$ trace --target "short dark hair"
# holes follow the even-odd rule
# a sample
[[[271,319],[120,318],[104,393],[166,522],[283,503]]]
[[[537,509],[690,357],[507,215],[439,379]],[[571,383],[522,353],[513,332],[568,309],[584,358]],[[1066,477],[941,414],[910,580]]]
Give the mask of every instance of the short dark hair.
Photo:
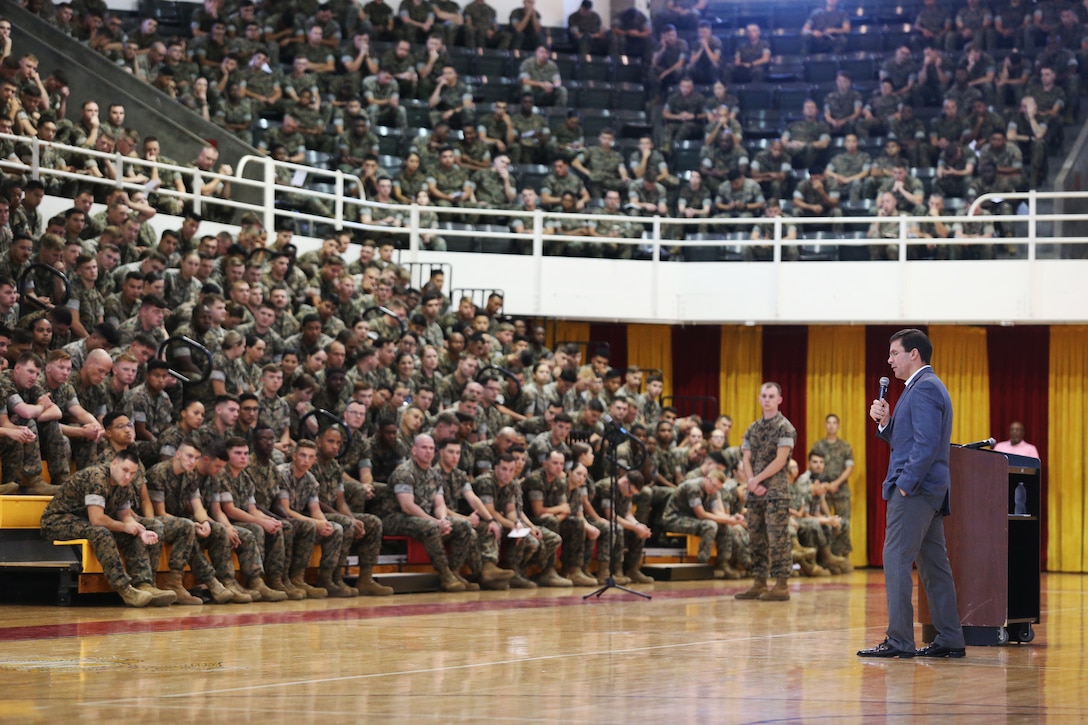
[[[912,349],[917,349],[920,357],[923,363],[929,365],[931,360],[933,347],[931,342],[925,333],[918,329],[914,328],[907,328],[899,331],[892,335],[889,342],[900,341],[904,351],[909,353]]]

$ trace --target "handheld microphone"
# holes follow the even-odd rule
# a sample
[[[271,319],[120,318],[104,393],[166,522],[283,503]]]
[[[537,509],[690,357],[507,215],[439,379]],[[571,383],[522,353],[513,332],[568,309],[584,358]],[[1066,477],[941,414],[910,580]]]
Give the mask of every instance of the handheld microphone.
[[[986,439],[962,445],[961,448],[970,449],[978,449],[996,446],[996,440],[991,437]]]
[[[884,400],[890,383],[890,379],[886,376],[879,379],[879,391],[878,400]]]

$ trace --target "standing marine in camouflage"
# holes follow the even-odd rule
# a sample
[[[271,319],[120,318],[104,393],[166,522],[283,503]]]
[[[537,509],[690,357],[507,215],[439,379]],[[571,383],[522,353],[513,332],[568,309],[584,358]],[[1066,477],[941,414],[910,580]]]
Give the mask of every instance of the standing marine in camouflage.
[[[848,525],[851,517],[851,496],[849,478],[854,470],[854,457],[851,445],[838,436],[840,421],[836,414],[828,414],[825,420],[826,437],[814,444],[812,450],[821,454],[824,460],[824,470],[822,478],[828,482],[826,496],[835,514]],[[853,549],[849,535],[836,537],[832,545],[832,553],[846,558],[844,572],[852,571],[853,567],[849,560],[849,555]]]
[[[790,598],[788,584],[792,569],[791,544],[789,534],[789,489],[786,467],[796,439],[796,432],[793,426],[779,411],[782,399],[781,386],[769,381],[761,386],[759,400],[764,415],[749,426],[744,435],[742,446],[743,468],[749,494],[747,500],[753,580],[752,588],[736,595],[737,599],[759,599],[765,601],[784,601]],[[768,574],[776,579],[774,589],[767,589]]]

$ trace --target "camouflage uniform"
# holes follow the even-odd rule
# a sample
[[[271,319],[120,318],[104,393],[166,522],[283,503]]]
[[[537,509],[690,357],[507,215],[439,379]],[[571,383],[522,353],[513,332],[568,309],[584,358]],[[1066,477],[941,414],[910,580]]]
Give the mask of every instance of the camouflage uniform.
[[[233,525],[238,529],[248,531],[253,537],[255,546],[262,556],[264,572],[273,580],[286,576],[286,553],[284,537],[285,527],[274,533],[269,533],[257,523],[237,521]],[[232,476],[228,467],[215,480],[216,494],[220,502],[230,502],[239,509],[245,510],[251,505],[256,505],[256,486],[251,468],[247,467],[236,476]]]
[[[869,169],[871,165],[871,156],[865,152],[859,151],[853,154],[844,152],[835,156],[828,165],[827,169],[840,175],[850,177]],[[850,200],[855,201],[861,198],[864,183],[864,179],[848,182],[845,186],[840,186],[840,195],[845,193]]]
[[[610,574],[612,561],[616,563],[615,570],[621,573],[627,568],[636,568],[640,566],[644,541],[622,528],[617,522],[616,529],[617,535],[614,541],[611,537],[610,521],[613,502],[611,496],[611,479],[607,478],[593,483],[594,509],[602,518],[594,523],[601,533],[597,543],[598,561],[598,577],[603,573]],[[633,501],[632,497],[624,495],[617,490],[620,498],[616,505],[616,517],[623,517],[632,512]]]
[[[625,165],[622,154],[614,148],[607,150],[598,145],[584,149],[578,154],[577,158],[583,166],[590,171],[588,185],[593,198],[602,198],[604,190],[613,190],[621,192],[621,197],[627,186],[620,175],[619,169]]]
[[[101,293],[94,287],[88,289],[78,279],[71,287],[70,297],[66,305],[79,320],[85,329],[89,332],[104,318],[104,299]]]
[[[510,122],[513,127],[516,139],[513,144],[508,145],[507,150],[513,164],[523,164],[542,163],[544,159],[542,153],[545,139],[550,133],[546,119],[542,114],[534,113],[527,116],[520,112],[510,115]],[[500,138],[496,136],[491,136],[489,131],[489,138]]]
[[[685,480],[677,488],[673,489],[666,505],[662,521],[666,531],[700,536],[698,559],[700,563],[708,563],[713,545],[717,546],[717,563],[719,568],[734,561],[739,561],[742,567],[747,568],[747,550],[738,534],[742,527],[719,524],[711,520],[696,518],[694,508],[699,505],[707,512],[726,513],[720,493],[708,494],[703,487],[705,479],[698,477]]]
[[[785,466],[762,485],[767,489],[761,497],[750,493],[747,499],[753,576],[760,577],[789,578],[792,568],[791,542],[788,532],[789,522],[789,492]],[[771,419],[761,418],[750,425],[743,437],[742,450],[750,451],[752,472],[758,474],[774,461],[779,447],[788,447],[791,451],[796,440],[796,432],[793,425],[779,412]]]
[[[49,425],[56,426],[56,422],[47,422],[40,425],[35,419],[23,419],[15,413],[15,407],[20,404],[36,405],[38,400],[48,392],[43,385],[37,384],[29,389],[17,388],[10,369],[0,373],[0,404],[5,406],[10,420],[14,425],[28,428],[37,435],[30,443],[22,444],[7,438],[0,439],[0,465],[2,465],[4,482],[15,482],[22,483],[22,479],[39,477],[42,473],[42,453],[40,442],[41,429]]]
[[[760,183],[768,197],[781,198],[786,193],[792,166],[788,155],[784,151],[781,156],[776,157],[771,154],[769,150],[763,150],[757,154],[750,168],[751,172],[775,173],[784,172],[787,178],[783,181],[769,181]]]
[[[378,516],[364,512],[363,508],[351,507],[354,518],[363,522],[365,532],[363,538],[357,541],[353,539],[351,533],[354,522],[348,517],[340,513],[326,513],[326,518],[341,524],[345,532],[342,553],[343,564],[352,547],[356,547],[360,568],[371,568],[377,564],[383,536],[383,524]],[[343,478],[344,470],[335,458],[323,463],[320,458],[311,468],[311,472],[318,483],[320,503],[335,510],[337,493],[346,493],[345,482]]]
[[[541,82],[550,82],[554,84],[553,91],[546,92],[538,86],[521,85],[521,93],[533,93],[534,101],[537,105],[553,105],[564,108],[567,104],[568,93],[566,88],[562,87],[559,69],[555,62],[549,59],[543,64],[538,64],[535,57],[529,57],[521,63],[519,70],[519,81],[524,76],[529,80]]]
[[[448,510],[466,517],[471,516],[473,510],[465,495],[466,491],[472,491],[472,477],[459,468],[455,468],[448,473],[439,466],[430,469],[441,486]],[[499,550],[498,543],[493,535],[488,529],[488,522],[481,518],[474,528],[468,521],[471,531],[471,539],[466,560],[466,564],[471,573],[480,573],[483,561],[487,561],[497,565]]]
[[[831,92],[826,96],[824,107],[825,112],[830,112],[831,117],[836,120],[846,118],[862,108],[863,100],[859,92],[851,88],[842,94],[837,90]],[[847,134],[854,132],[855,122],[849,122],[842,127],[842,133]]]
[[[75,390],[80,405],[95,418],[100,419],[110,410],[106,388],[106,381],[94,386],[84,386],[80,380],[78,372],[73,374],[69,381]],[[96,447],[93,441],[82,439],[76,439],[71,441],[73,457],[78,468],[83,468],[94,462],[96,454]]]
[[[161,445],[158,437],[172,425],[173,415],[173,406],[168,394],[163,390],[153,397],[145,383],[132,390],[131,403],[134,423],[144,423],[148,431],[156,438],[152,441],[138,440],[132,445],[145,465],[153,465],[159,461]]]
[[[399,510],[399,504],[394,500],[394,509],[382,518],[387,535],[407,535],[423,543],[434,568],[440,572],[450,569],[457,572],[465,562],[473,546],[473,534],[471,526],[464,519],[449,518],[452,525],[452,531],[444,536],[440,535],[437,522],[408,515]],[[390,477],[389,484],[394,497],[401,494],[412,494],[417,505],[429,515],[433,515],[435,504],[439,496],[444,497],[441,482],[432,470],[422,469],[411,459],[398,466]],[[449,544],[450,553],[447,558],[444,542]]]
[[[582,180],[576,173],[569,171],[562,177],[558,176],[554,171],[545,176],[541,184],[540,192],[542,196],[546,194],[561,197],[564,192],[570,192],[574,194],[576,200],[580,198],[585,186]]]
[[[430,173],[427,180],[428,184],[434,183],[435,188],[444,193],[452,195],[462,191],[466,188],[472,189],[476,186],[469,179],[468,172],[459,166],[454,165],[449,168],[444,168],[438,165]],[[435,200],[431,203],[438,206],[472,206],[459,198],[452,202],[444,200]]]
[[[153,578],[147,547],[137,536],[111,531],[103,526],[95,526],[90,523],[87,512],[87,505],[102,506],[106,515],[118,520],[132,508],[130,489],[112,485],[108,466],[100,465],[81,470],[67,482],[48,504],[41,518],[41,534],[46,541],[84,539],[89,541],[112,589],[119,592],[127,587],[152,582]]]
[[[689,121],[682,121],[666,120],[663,145],[667,152],[672,152],[673,142],[702,137],[705,121],[696,118]],[[707,100],[701,93],[694,92],[685,97],[681,92],[677,91],[669,96],[665,104],[665,110],[677,114],[684,112],[689,112],[697,116],[703,113]]]
[[[344,531],[342,524],[333,521],[333,532],[326,536],[319,536],[314,522],[292,518],[291,523],[294,533],[293,549],[288,571],[292,579],[303,574],[309,563],[314,546],[320,542],[322,552],[319,566],[322,576],[330,575],[347,560],[343,547]],[[308,472],[300,478],[295,477],[290,462],[277,467],[279,490],[276,498],[286,500],[292,511],[308,517],[310,505],[319,501],[319,486],[312,473]]]
[[[245,124],[246,128],[228,131],[233,135],[245,143],[252,146],[252,133],[250,129],[254,116],[253,104],[250,99],[243,97],[236,102],[228,98],[224,98],[216,111],[214,120],[216,124],[226,128],[227,124]]]
[[[821,152],[814,148],[812,144],[818,141],[830,138],[830,128],[826,122],[816,119],[812,120],[802,119],[789,124],[783,136],[791,141],[799,141],[805,143],[804,147],[796,151],[789,151],[792,165],[796,168],[808,168],[814,165],[818,160],[818,156]]]
[[[162,503],[167,514],[174,517],[192,519],[191,503],[192,499],[208,499],[206,510],[210,511],[210,503],[215,493],[208,490],[204,496],[200,489],[198,476],[194,474],[178,474],[173,471],[173,462],[169,460],[157,464],[148,470],[145,477],[149,498],[154,503]],[[196,544],[190,558],[190,564],[194,557],[200,557],[200,549],[206,550],[217,577],[227,582],[234,578],[234,567],[227,530],[217,522],[209,520],[211,531],[207,538],[194,540]]]
[[[799,543],[803,546],[820,549],[828,545],[828,538],[824,528],[811,515],[815,512],[815,504],[812,492],[812,473],[807,471],[802,474],[789,486],[790,494],[790,508],[807,516],[792,519],[791,525],[795,530]]]
[[[530,535],[507,541],[503,551],[504,564],[518,572],[524,572],[525,567],[533,565],[546,569],[555,565],[557,552],[562,540],[558,534],[548,529],[541,529],[542,538],[538,540]],[[473,489],[484,505],[492,505],[495,511],[506,517],[522,522],[527,522],[522,506],[522,494],[520,482],[515,480],[501,487],[490,473],[479,477],[473,483]]]

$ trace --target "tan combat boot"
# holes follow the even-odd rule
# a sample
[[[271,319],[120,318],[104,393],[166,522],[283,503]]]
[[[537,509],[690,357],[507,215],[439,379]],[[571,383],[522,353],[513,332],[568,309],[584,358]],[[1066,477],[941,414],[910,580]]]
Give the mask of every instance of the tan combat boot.
[[[537,578],[537,585],[544,587],[555,587],[560,588],[573,586],[573,582],[569,579],[560,576],[554,567],[547,567]]]
[[[752,600],[759,599],[767,590],[766,578],[757,576],[753,580],[751,588],[743,592],[735,594],[735,598],[741,600]]]
[[[789,581],[788,577],[778,577],[773,589],[765,591],[758,596],[759,600],[764,601],[786,601],[790,599],[789,585]]]
[[[599,585],[595,578],[588,576],[579,568],[571,567],[566,569],[562,572],[562,576],[572,581],[573,586],[580,587],[591,587]]]
[[[171,570],[166,578],[166,589],[175,593],[177,597],[176,603],[180,605],[203,605],[203,600],[190,594],[183,584],[183,572]]]
[[[356,587],[360,595],[369,596],[388,596],[394,594],[394,589],[374,581],[373,576],[373,570],[370,568],[360,568],[359,576],[356,582]]]
[[[742,577],[741,573],[732,567],[727,562],[723,562],[716,566],[714,573],[714,578],[719,579],[734,580],[738,580]]]
[[[466,585],[448,568],[439,571],[440,579],[440,590],[447,592],[462,592],[466,591]]]
[[[514,576],[514,572],[510,570],[500,568],[493,562],[488,561],[483,563],[480,579],[480,584],[487,584],[502,581],[508,581]]]
[[[138,608],[143,608],[150,605],[153,597],[150,593],[136,588],[129,585],[118,591],[118,593],[127,606]]]
[[[319,599],[328,597],[329,593],[326,589],[319,587],[313,587],[306,582],[303,573],[290,577],[290,581],[293,586],[304,592],[306,598],[313,599]]]
[[[803,558],[798,562],[802,575],[809,577],[819,577],[830,576],[830,572],[810,559]]]
[[[268,584],[271,588],[286,594],[286,598],[293,601],[305,600],[305,593],[291,585],[281,577],[270,577]]]
[[[288,600],[287,593],[268,586],[261,577],[255,577],[249,581],[249,589],[257,591],[260,595],[262,601],[276,602]]]
[[[173,604],[178,598],[176,593],[172,591],[159,589],[149,582],[145,582],[135,586],[139,590],[149,593],[152,597],[150,605],[157,607],[164,607]]]
[[[213,577],[207,583],[208,590],[212,597],[213,601],[217,604],[223,604],[232,602],[234,598],[234,593],[228,589],[217,579]]]
[[[651,577],[642,573],[640,569],[630,569],[625,572],[625,576],[628,577],[631,583],[640,584],[651,584],[656,581]]]
[[[337,582],[331,573],[323,572],[319,575],[318,585],[328,592],[329,597],[338,598],[349,598],[358,596],[358,591],[340,582]]]
[[[251,603],[254,601],[251,595],[232,577],[230,577],[222,582],[227,591],[231,592],[231,601],[234,603]]]
[[[817,563],[828,570],[833,574],[839,574],[843,573],[843,566],[846,564],[845,559],[832,554],[828,546],[823,546],[818,550],[817,559]]]

